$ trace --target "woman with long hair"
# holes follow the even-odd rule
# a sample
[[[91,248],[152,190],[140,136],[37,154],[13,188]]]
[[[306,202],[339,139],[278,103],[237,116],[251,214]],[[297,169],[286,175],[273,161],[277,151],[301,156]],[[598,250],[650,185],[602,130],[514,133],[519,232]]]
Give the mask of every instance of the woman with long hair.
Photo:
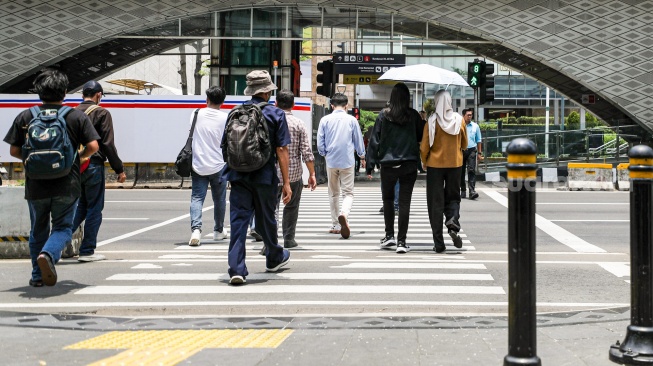
[[[389,105],[380,112],[377,118],[371,135],[366,158],[368,178],[372,176],[370,168],[377,164],[381,165],[381,183],[385,229],[385,236],[381,241],[381,248],[390,248],[396,245],[396,253],[407,253],[410,249],[406,242],[412,193],[417,175],[418,164],[420,164],[419,143],[422,139],[421,118],[418,112],[410,107],[410,93],[408,87],[402,83],[398,83],[393,87],[390,98]],[[398,233],[396,241],[394,235],[394,228],[395,212],[394,207],[395,185],[399,181],[399,204]]]
[[[453,111],[451,96],[446,90],[440,90],[434,95],[435,111],[430,117],[424,129],[423,136],[420,147],[421,158],[427,170],[427,204],[430,224],[433,232],[434,246],[433,250],[437,253],[443,253],[446,249],[443,237],[443,214],[446,220],[445,224],[456,248],[462,248],[462,240],[458,233],[461,229],[459,221],[461,176],[463,155],[462,151],[467,148],[467,136],[466,129],[463,125],[463,116]]]

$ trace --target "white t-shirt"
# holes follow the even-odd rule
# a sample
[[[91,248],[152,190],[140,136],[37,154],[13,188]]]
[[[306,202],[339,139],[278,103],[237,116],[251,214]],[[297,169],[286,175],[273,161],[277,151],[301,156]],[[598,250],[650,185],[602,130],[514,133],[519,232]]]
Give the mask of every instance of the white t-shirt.
[[[225,165],[221,147],[220,147],[227,120],[228,114],[220,110],[206,107],[199,110],[195,129],[193,134],[192,151],[192,167],[195,172],[200,175],[206,176],[214,174],[222,170]],[[194,114],[194,110],[190,117],[190,124],[192,125]]]

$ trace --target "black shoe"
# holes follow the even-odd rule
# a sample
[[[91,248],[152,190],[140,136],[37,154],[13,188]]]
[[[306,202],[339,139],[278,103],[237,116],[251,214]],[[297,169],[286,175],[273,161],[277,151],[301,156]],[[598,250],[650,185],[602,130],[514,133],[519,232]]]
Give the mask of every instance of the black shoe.
[[[479,196],[479,194],[477,192],[473,191],[471,192],[470,193],[470,199],[473,200],[477,199]]]
[[[264,256],[266,256],[266,249],[265,245],[260,249],[259,254],[259,255]]]
[[[462,239],[458,234],[456,231],[450,230],[448,232],[453,241],[454,246],[457,248],[462,248]]]
[[[384,212],[384,208],[382,206],[379,210],[379,213],[383,213]]]
[[[256,240],[254,241],[260,242],[258,241],[263,241],[263,239],[261,235],[254,230],[251,230],[250,235]]]
[[[54,264],[50,256],[46,253],[41,253],[37,259],[37,263],[41,271],[42,276],[44,284],[48,286],[54,286],[57,281],[57,275]]]
[[[404,254],[410,251],[410,247],[407,246],[405,242],[406,241],[399,241],[397,245],[396,252],[396,253],[400,254]]]
[[[460,196],[462,198],[466,198],[466,193],[465,191],[461,191]]]
[[[444,244],[440,244],[436,243],[433,248],[433,250],[437,253],[442,253],[446,250],[446,246]]]
[[[290,240],[292,241],[285,241],[284,244],[284,248],[288,249],[293,248],[298,246],[298,245],[295,240]]]
[[[43,287],[44,285],[43,281],[41,280],[34,280],[30,279],[29,281],[29,285],[33,287]]]
[[[384,249],[390,248],[396,245],[396,242],[394,236],[387,236],[380,240],[380,246],[383,250]]]

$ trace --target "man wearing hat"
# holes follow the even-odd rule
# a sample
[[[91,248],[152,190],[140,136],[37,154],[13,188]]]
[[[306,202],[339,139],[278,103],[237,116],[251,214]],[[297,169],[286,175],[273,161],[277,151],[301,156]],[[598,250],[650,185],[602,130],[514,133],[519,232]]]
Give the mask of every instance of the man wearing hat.
[[[289,157],[288,146],[291,141],[285,111],[269,104],[261,109],[268,125],[272,153],[267,163],[260,169],[248,173],[238,172],[226,166],[224,176],[231,183],[230,206],[231,237],[228,253],[230,285],[240,285],[245,283],[248,272],[245,262],[245,245],[247,230],[253,214],[255,218],[256,230],[261,236],[266,249],[266,272],[276,272],[289,262],[290,252],[278,244],[275,210],[278,203],[277,193],[279,181],[275,164],[278,159],[283,182],[282,189],[282,199],[285,205],[290,201],[292,193],[289,178]],[[246,87],[244,94],[253,97],[244,104],[268,102],[272,93],[278,87],[272,82],[269,72],[264,70],[255,70],[246,75]],[[223,137],[223,146],[226,146],[229,136],[226,132]]]
[[[73,222],[73,233],[85,219],[84,230],[84,236],[79,251],[78,262],[92,262],[106,259],[103,255],[95,253],[97,242],[97,236],[102,220],[102,211],[104,206],[105,188],[104,162],[108,159],[112,169],[116,172],[118,182],[123,183],[126,179],[122,162],[114,144],[114,134],[112,118],[110,112],[99,106],[103,93],[103,87],[96,81],[89,81],[82,87],[83,101],[77,108],[89,116],[93,126],[100,137],[98,141],[99,150],[90,157],[89,166],[81,173],[81,194]],[[80,162],[83,167],[89,158],[84,158]]]

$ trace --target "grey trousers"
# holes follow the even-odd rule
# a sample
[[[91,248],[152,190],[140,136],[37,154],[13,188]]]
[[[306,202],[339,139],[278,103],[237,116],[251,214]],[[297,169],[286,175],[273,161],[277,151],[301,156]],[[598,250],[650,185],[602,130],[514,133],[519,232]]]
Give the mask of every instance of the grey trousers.
[[[303,188],[303,183],[302,179],[297,180],[299,181],[291,182],[290,185],[292,193],[291,200],[285,206],[283,210],[282,229],[284,243],[294,242],[299,210],[300,201]],[[279,198],[281,201],[282,192],[282,188],[280,185],[279,190]]]

